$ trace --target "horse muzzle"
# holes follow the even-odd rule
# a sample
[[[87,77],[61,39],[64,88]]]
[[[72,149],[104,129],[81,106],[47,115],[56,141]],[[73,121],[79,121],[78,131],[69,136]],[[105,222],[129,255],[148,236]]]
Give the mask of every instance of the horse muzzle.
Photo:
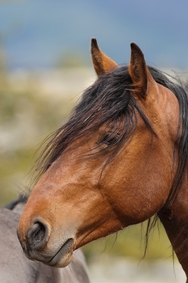
[[[34,260],[40,261],[48,265],[58,267],[64,267],[69,264],[72,259],[74,242],[74,238],[72,237],[61,240],[55,243],[51,240],[52,236],[48,225],[43,221],[35,221],[27,231],[25,237],[22,232],[20,232],[18,227],[17,235],[22,247],[25,254],[29,259]]]

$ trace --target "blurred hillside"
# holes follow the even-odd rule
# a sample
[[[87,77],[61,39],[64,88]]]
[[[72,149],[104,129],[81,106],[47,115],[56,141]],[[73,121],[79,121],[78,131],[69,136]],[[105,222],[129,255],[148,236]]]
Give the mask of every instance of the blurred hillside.
[[[0,1],[0,45],[3,45],[8,59],[9,68],[27,68],[31,69],[42,68],[52,68],[56,60],[63,55],[70,51],[79,51],[85,58],[87,62],[90,62],[89,50],[90,40],[91,37],[96,37],[104,51],[105,51],[116,61],[121,64],[127,62],[129,55],[129,44],[134,41],[142,48],[147,57],[147,62],[155,64],[156,66],[165,67],[187,68],[188,64],[186,57],[188,46],[187,28],[188,22],[187,14],[188,4],[186,0],[179,1],[149,0],[142,1],[134,0],[129,1],[115,0],[89,0],[50,1],[48,0],[28,0],[6,1]]]
[[[1,74],[0,95],[0,174],[0,205],[2,205],[16,196],[26,185],[26,175],[31,168],[31,163],[34,161],[33,156],[38,144],[49,134],[54,130],[64,121],[80,95],[83,89],[87,87],[94,79],[94,72],[88,68],[82,69],[71,69],[36,72],[16,71],[8,74],[4,73]]]

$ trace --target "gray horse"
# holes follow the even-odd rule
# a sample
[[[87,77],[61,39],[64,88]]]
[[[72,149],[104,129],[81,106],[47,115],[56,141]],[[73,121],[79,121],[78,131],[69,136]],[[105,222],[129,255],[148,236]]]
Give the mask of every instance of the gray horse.
[[[68,266],[64,268],[56,268],[50,267],[39,262],[35,262],[31,261],[25,257],[22,250],[16,234],[17,226],[19,221],[20,215],[24,207],[24,203],[21,201],[15,201],[9,205],[5,208],[0,208],[0,283],[89,283],[88,273],[87,268],[84,257],[81,250],[75,251],[72,263]]]

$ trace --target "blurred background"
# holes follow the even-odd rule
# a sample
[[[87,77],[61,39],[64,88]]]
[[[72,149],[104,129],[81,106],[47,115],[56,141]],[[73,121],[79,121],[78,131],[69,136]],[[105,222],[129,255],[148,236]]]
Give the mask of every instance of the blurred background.
[[[30,185],[31,181],[28,176],[36,157],[35,153],[41,141],[66,120],[72,108],[78,100],[84,89],[92,83],[96,77],[91,65],[89,48],[91,37],[96,37],[100,46],[106,54],[115,60],[118,64],[128,63],[130,54],[130,43],[135,42],[140,46],[144,53],[148,64],[186,79],[188,67],[188,38],[187,33],[188,19],[187,15],[188,7],[188,2],[184,0],[179,1],[173,0],[147,0],[143,1],[135,0],[78,0],[52,0],[20,0],[6,1],[0,1],[0,205],[3,206],[15,198]],[[185,282],[185,276],[175,257],[173,264],[172,248],[159,222],[157,227],[151,234],[147,254],[143,260],[145,243],[144,236],[146,224],[128,228],[122,232],[87,245],[84,250],[88,263],[92,283],[150,282],[179,282]]]

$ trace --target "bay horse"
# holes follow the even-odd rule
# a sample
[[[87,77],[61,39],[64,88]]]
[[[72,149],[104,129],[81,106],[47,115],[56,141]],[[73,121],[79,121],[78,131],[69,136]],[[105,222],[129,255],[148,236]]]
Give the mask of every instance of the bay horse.
[[[140,223],[156,215],[162,223],[171,242],[173,248],[187,276],[188,274],[188,191],[187,187],[188,153],[188,97],[184,88],[155,68],[147,66],[143,52],[135,43],[131,43],[131,51],[130,62],[128,66],[119,66],[100,49],[96,39],[91,39],[91,53],[93,65],[98,78],[84,93],[80,101],[74,109],[68,121],[53,134],[46,146],[38,165],[39,175],[19,222],[18,229],[18,236],[23,249],[28,258],[41,261],[49,265],[59,267],[65,266],[71,262],[73,251],[94,240],[118,231],[130,225]]]
[[[8,205],[4,208],[0,208],[0,282],[3,283],[48,283],[90,283],[89,279],[86,264],[81,250],[76,251],[73,257],[73,262],[72,260],[71,265],[64,268],[57,269],[46,265],[40,262],[32,261],[26,258],[20,245],[18,239],[16,235],[17,226],[19,221],[20,215],[24,208],[26,199],[21,196],[18,200],[14,201]]]

